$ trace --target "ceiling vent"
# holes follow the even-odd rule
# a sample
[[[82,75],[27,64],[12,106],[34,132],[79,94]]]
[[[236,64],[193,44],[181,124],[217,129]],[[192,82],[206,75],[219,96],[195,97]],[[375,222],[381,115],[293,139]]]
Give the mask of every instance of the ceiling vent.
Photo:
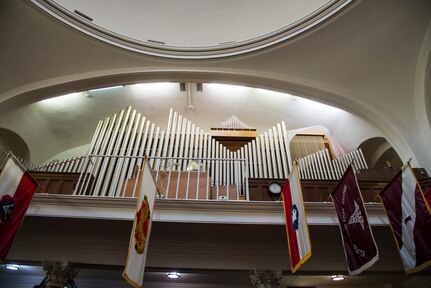
[[[87,20],[92,22],[93,20],[92,18],[81,12],[77,10],[74,10],[74,13]]]
[[[156,40],[148,39],[147,41],[151,43],[163,45],[165,45],[165,42]]]

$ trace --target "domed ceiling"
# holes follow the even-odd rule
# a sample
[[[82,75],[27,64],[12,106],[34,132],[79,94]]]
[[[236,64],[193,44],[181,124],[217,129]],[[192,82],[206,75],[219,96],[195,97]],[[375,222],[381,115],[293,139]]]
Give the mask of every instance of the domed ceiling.
[[[210,58],[234,55],[248,52],[264,48],[295,36],[322,22],[349,4],[352,0],[310,0],[306,1],[290,0],[270,0],[266,1],[252,0],[238,0],[234,1],[224,0],[215,1],[205,0],[184,0],[180,1],[160,0],[129,0],[125,1],[111,0],[32,0],[32,2],[55,17],[77,29],[101,40],[127,49],[146,54],[176,58]]]

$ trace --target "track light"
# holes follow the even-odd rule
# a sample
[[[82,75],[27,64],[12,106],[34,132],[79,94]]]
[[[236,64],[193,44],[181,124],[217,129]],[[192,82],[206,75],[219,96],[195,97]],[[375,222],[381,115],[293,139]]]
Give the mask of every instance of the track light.
[[[343,275],[332,275],[331,278],[333,281],[341,281],[345,279]]]
[[[175,279],[179,278],[181,275],[179,272],[170,272],[166,273],[166,275],[168,278]]]
[[[20,269],[20,265],[14,264],[6,264],[5,267],[10,270],[16,271]]]
[[[113,89],[120,88],[124,87],[124,85],[118,85],[116,86],[104,87],[100,88],[90,89],[89,92],[92,92],[101,91]]]

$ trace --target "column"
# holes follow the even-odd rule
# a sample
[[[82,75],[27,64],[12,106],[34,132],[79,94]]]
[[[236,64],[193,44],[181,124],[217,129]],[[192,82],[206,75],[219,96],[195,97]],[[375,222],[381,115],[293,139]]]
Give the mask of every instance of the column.
[[[282,275],[281,271],[277,271],[265,270],[266,271],[252,270],[254,271],[250,271],[250,278],[253,285],[257,288],[275,288],[280,287],[280,281],[282,277]]]
[[[72,279],[79,273],[79,269],[75,267],[71,263],[67,262],[66,263],[57,261],[48,261],[44,260],[43,267],[46,273],[47,282],[46,283],[46,288],[64,288],[67,281]]]

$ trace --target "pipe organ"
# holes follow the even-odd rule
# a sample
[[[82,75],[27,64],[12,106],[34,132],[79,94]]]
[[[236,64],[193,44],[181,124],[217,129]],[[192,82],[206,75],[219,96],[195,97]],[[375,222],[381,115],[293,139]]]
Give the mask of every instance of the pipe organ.
[[[81,172],[85,159],[85,155],[81,155],[83,156],[79,156],[66,159],[61,161],[58,160],[54,160],[46,164],[45,164],[39,166],[31,167],[28,169],[32,171],[45,172],[62,172],[77,173]]]
[[[325,149],[324,135],[296,135],[291,141],[289,146],[293,161],[295,161],[301,158],[305,157],[309,155]]]
[[[173,171],[177,173],[198,167],[198,171],[207,173],[210,186],[218,187],[223,186],[236,187],[238,194],[245,194],[247,190],[247,178],[287,178],[292,164],[292,159],[297,159],[299,164],[301,177],[309,179],[313,177],[323,177],[320,179],[330,179],[323,175],[339,175],[341,167],[340,163],[345,164],[354,158],[361,158],[356,162],[366,165],[361,152],[356,152],[345,159],[333,162],[323,144],[314,144],[311,154],[305,155],[297,138],[295,143],[289,143],[285,122],[278,123],[236,151],[231,151],[209,134],[186,118],[171,109],[169,113],[166,131],[162,129],[132,108],[128,108],[99,121],[85,157],[82,156],[38,167],[37,171],[82,172],[74,194],[80,194],[84,191],[93,191],[91,195],[100,196],[123,196],[126,184],[126,180],[132,178],[136,166],[141,167],[144,155],[148,156],[152,169],[156,171]],[[93,179],[89,185],[86,176],[91,174]],[[293,156],[290,151],[291,146],[296,151]],[[308,145],[306,151],[310,150]]]
[[[306,179],[311,180],[315,179],[324,180],[339,180],[350,163],[351,163],[355,170],[364,169],[368,168],[361,150],[356,150],[345,155],[337,159],[333,159],[330,157],[328,149],[326,149],[315,152],[297,160],[299,170],[301,179]]]

